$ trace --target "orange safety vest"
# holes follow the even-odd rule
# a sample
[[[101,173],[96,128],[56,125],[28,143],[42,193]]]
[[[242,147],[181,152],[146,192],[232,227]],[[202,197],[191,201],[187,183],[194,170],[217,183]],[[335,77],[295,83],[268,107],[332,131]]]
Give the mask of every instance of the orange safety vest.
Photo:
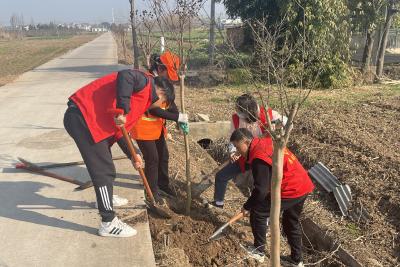
[[[158,140],[160,137],[163,130],[165,136],[167,132],[165,128],[165,119],[160,118],[152,115],[147,112],[142,115],[142,116],[133,127],[130,132],[133,139],[146,141],[153,140]],[[163,110],[167,108],[167,105],[164,101],[160,106]]]

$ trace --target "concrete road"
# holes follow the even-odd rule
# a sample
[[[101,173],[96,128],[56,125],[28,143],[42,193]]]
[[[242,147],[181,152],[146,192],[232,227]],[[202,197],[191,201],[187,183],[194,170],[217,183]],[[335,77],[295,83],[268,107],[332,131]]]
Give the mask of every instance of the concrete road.
[[[95,197],[93,188],[84,191],[74,192],[75,185],[42,176],[16,171],[13,167],[19,156],[36,163],[55,163],[81,160],[80,154],[72,140],[65,131],[62,123],[68,97],[77,89],[98,77],[118,69],[116,45],[110,33],[106,33],[94,40],[21,76],[14,82],[0,88],[0,266],[98,266],[155,266],[149,227],[147,220],[138,222],[135,226],[139,234],[131,239],[103,238],[96,235],[100,218],[94,206]],[[115,183],[115,193],[130,200],[130,205],[117,211],[121,214],[144,212],[143,199],[143,190],[137,176],[127,159],[116,162],[118,176]],[[75,177],[83,181],[89,180],[85,165],[53,169],[54,172]],[[113,150],[114,155],[121,155],[116,146]]]

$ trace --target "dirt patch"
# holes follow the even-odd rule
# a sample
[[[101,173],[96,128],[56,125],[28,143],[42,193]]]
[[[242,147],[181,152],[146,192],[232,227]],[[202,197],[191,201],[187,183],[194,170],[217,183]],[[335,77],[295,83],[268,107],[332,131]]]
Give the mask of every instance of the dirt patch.
[[[189,256],[189,261],[192,266],[226,266],[243,260],[245,257],[244,251],[238,246],[238,242],[245,242],[239,238],[240,232],[232,230],[227,231],[227,236],[221,240],[208,243],[207,240],[212,234],[223,222],[215,218],[208,211],[204,211],[202,207],[192,207],[194,208],[190,217],[182,215],[178,215],[169,220],[160,219],[152,217],[150,220],[150,225],[155,251],[161,251],[166,248],[179,248],[184,250],[185,254]],[[165,264],[162,260],[160,264]]]
[[[364,101],[356,105],[350,106],[331,107],[311,106],[312,112],[304,112],[300,119],[302,122],[293,134],[297,138],[292,141],[292,148],[297,151],[297,155],[305,166],[310,167],[318,161],[324,162],[341,181],[351,187],[355,201],[367,209],[372,218],[368,224],[364,224],[341,219],[337,205],[331,197],[322,194],[314,198],[314,208],[308,207],[308,215],[321,225],[329,226],[329,230],[333,230],[338,239],[358,258],[366,264],[374,258],[385,266],[393,266],[399,258],[400,204],[399,194],[400,190],[399,176],[400,170],[400,136],[398,131],[400,116],[398,112],[399,98],[382,99],[378,96],[372,101]]]
[[[335,239],[361,263],[365,266],[397,266],[400,255],[400,224],[399,209],[400,175],[399,113],[400,99],[398,94],[388,93],[381,88],[371,89],[356,88],[350,91],[343,90],[322,92],[316,92],[308,105],[304,107],[297,120],[290,147],[308,169],[319,161],[323,162],[341,181],[351,187],[355,201],[367,209],[373,219],[367,223],[358,223],[342,217],[338,205],[332,196],[317,190],[310,196],[305,205],[304,216],[313,219],[327,234]],[[177,177],[173,184],[181,198],[181,203],[171,205],[178,214],[169,220],[161,219],[149,214],[150,225],[157,262],[162,266],[175,266],[176,259],[181,259],[188,266],[255,266],[255,262],[248,259],[240,245],[252,242],[252,236],[247,219],[233,226],[227,233],[225,238],[205,245],[208,236],[239,210],[246,198],[232,182],[228,184],[225,208],[221,214],[203,208],[200,201],[194,201],[191,217],[181,215],[184,205],[185,157],[182,137],[171,126],[172,138],[169,142],[170,158],[170,177]],[[229,120],[233,107],[233,99],[245,91],[227,88],[187,90],[187,106],[190,113],[202,113],[209,114],[211,120]],[[191,141],[191,171],[193,179],[197,182],[202,173],[210,173],[217,165],[210,157],[196,142]],[[310,248],[305,248],[305,263],[313,264],[326,257],[330,258],[318,266],[341,266],[336,257],[326,253],[320,253]],[[203,194],[204,198],[211,200],[214,196],[212,187]],[[289,251],[284,239],[282,243],[283,255]]]
[[[169,148],[171,156],[170,163],[170,176],[177,178],[171,182],[179,196],[177,201],[167,200],[169,206],[175,213],[171,219],[160,218],[155,214],[149,213],[149,220],[156,260],[159,266],[257,266],[269,266],[265,264],[259,264],[248,257],[241,245],[248,245],[253,242],[253,238],[247,217],[227,230],[223,238],[209,243],[208,239],[214,231],[240,210],[247,197],[233,183],[229,183],[226,198],[226,208],[222,211],[205,208],[201,199],[193,200],[191,216],[185,216],[184,211],[186,194],[185,193],[184,160],[184,149],[182,137],[173,131],[173,137],[169,141]],[[192,163],[191,168],[193,180],[196,184],[203,173],[210,173],[217,164],[196,142],[192,141],[190,146]],[[305,261],[310,262],[316,262],[328,255],[314,250],[305,248]],[[213,200],[213,186],[201,195],[204,199]],[[320,266],[337,266],[335,257],[330,257]],[[286,240],[282,237],[282,254],[288,254],[289,250]],[[173,265],[177,262],[183,262],[183,265]],[[270,253],[266,252],[267,258]]]
[[[211,212],[203,206],[201,200],[197,200],[193,202],[191,215],[187,216],[183,215],[184,211],[186,194],[185,193],[185,159],[183,139],[177,132],[173,131],[173,139],[169,139],[169,148],[171,156],[170,165],[170,176],[176,178],[173,182],[172,186],[177,192],[179,201],[174,201],[168,200],[169,206],[173,208],[175,212],[175,216],[168,220],[158,217],[154,214],[149,213],[150,226],[156,258],[161,266],[176,266],[168,264],[175,259],[175,255],[169,251],[183,251],[188,258],[188,262],[186,266],[226,266],[245,257],[244,250],[238,247],[240,232],[233,230],[228,230],[228,236],[221,241],[215,242],[207,243],[208,239],[216,229],[222,225],[228,217]],[[217,165],[211,157],[195,141],[190,142],[191,158],[191,172],[194,183],[198,182],[202,174],[211,172]],[[182,254],[178,257],[182,259]]]

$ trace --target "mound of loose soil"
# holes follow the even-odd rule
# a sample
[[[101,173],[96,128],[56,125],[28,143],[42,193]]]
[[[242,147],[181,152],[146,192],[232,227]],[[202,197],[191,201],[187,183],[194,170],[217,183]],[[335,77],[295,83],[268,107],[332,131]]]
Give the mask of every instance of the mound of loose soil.
[[[172,185],[179,195],[178,200],[167,199],[168,205],[175,213],[171,219],[160,218],[155,214],[149,213],[149,219],[151,232],[156,259],[160,266],[175,266],[170,262],[185,262],[178,266],[269,266],[265,264],[259,264],[253,260],[248,258],[241,245],[247,245],[253,243],[253,238],[247,217],[227,230],[221,239],[211,242],[207,242],[214,231],[240,210],[247,197],[243,195],[233,183],[229,183],[226,198],[226,207],[223,211],[213,210],[204,207],[202,200],[196,199],[193,202],[190,216],[184,215],[186,193],[185,195],[184,158],[184,149],[182,137],[175,132],[169,142],[169,148],[171,156],[170,163],[170,170],[172,174],[178,172],[178,175],[170,175],[174,178]],[[194,183],[198,182],[202,172],[209,173],[218,164],[193,140],[190,144],[191,154],[191,170]],[[306,250],[305,255],[306,262],[315,262],[323,258],[324,254]],[[213,187],[211,187],[201,195],[208,200],[213,200]],[[289,250],[285,239],[282,237],[282,253],[288,254]],[[328,264],[337,261],[333,259],[326,262],[323,266],[336,266]],[[170,253],[176,250],[178,254]],[[183,252],[187,257],[182,256]]]
[[[321,194],[315,201],[317,210],[308,209],[308,215],[321,225],[328,226],[354,255],[368,266],[375,266],[370,263],[374,259],[386,266],[394,266],[400,256],[399,252],[400,210],[400,159],[399,150],[400,146],[399,123],[400,116],[399,112],[400,102],[399,98],[380,99],[378,94],[375,100],[363,102],[353,106],[326,107],[314,106],[310,107],[310,111],[304,111],[301,126],[295,129],[292,147],[297,153],[301,161],[306,167],[310,167],[318,161],[322,162],[344,183],[350,185],[355,203],[364,206],[373,219],[367,224],[357,223],[342,219],[337,205],[331,196],[327,197]],[[318,210],[317,206],[324,208]]]
[[[356,203],[367,209],[372,219],[367,223],[354,222],[347,218],[342,218],[338,205],[332,196],[317,190],[310,197],[305,206],[304,215],[311,218],[325,230],[327,235],[332,236],[364,266],[397,266],[400,256],[400,175],[400,150],[399,121],[400,100],[398,96],[385,96],[378,92],[360,101],[346,105],[342,102],[315,102],[303,108],[296,122],[290,146],[305,167],[309,168],[319,161],[323,162],[342,182],[349,185]],[[176,177],[173,183],[181,199],[180,203],[170,203],[177,215],[169,220],[158,218],[151,214],[149,219],[157,261],[162,266],[180,266],[170,262],[177,258],[189,266],[252,266],[257,264],[253,261],[248,259],[239,244],[252,242],[252,236],[247,220],[235,225],[227,233],[225,238],[206,245],[207,237],[239,210],[246,198],[231,182],[228,186],[225,209],[223,213],[210,212],[201,205],[201,201],[194,201],[190,218],[183,215],[185,194],[185,157],[182,136],[172,129],[172,139],[168,142],[170,153],[170,177]],[[235,96],[242,93],[238,91],[224,90],[197,89],[188,91],[187,107],[191,114],[196,112],[210,114],[211,120],[229,120]],[[210,173],[217,165],[207,153],[195,142],[191,140],[191,173],[195,183],[203,173]],[[326,256],[315,251],[306,249],[305,262],[313,264]],[[318,266],[339,266],[334,257]],[[203,194],[203,198],[212,199],[213,187]],[[282,241],[283,252],[287,252],[287,245]]]
[[[239,243],[251,242],[251,238],[243,228],[237,227],[233,229],[228,229],[226,237],[220,240],[212,242],[207,242],[212,233],[226,221],[230,215],[226,214],[222,215],[214,212],[204,207],[201,200],[194,200],[192,204],[191,215],[189,216],[184,215],[186,194],[185,191],[186,186],[185,181],[185,155],[182,135],[172,130],[173,137],[169,139],[168,144],[171,156],[170,163],[170,176],[176,178],[172,181],[172,186],[177,192],[179,196],[178,200],[174,200],[166,199],[170,206],[176,214],[170,219],[159,218],[156,214],[149,214],[150,226],[156,258],[161,266],[176,266],[168,264],[176,257],[173,253],[165,253],[170,250],[174,251],[176,249],[187,256],[190,265],[183,266],[226,266],[230,264],[233,266],[241,266],[234,263],[238,262],[246,262],[246,266],[253,266],[254,262],[245,259],[246,255],[243,250],[239,245]],[[209,173],[218,166],[211,156],[195,142],[191,140],[190,144],[191,158],[191,173],[194,183],[198,182],[203,173]]]

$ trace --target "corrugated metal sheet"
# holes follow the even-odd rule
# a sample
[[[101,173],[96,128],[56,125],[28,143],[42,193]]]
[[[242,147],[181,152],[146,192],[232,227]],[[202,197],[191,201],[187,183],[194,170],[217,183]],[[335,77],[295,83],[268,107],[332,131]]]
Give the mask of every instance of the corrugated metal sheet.
[[[333,191],[335,198],[339,205],[341,212],[343,216],[348,216],[350,207],[351,207],[351,203],[352,199],[350,187],[347,185],[341,185],[337,187],[333,189]]]
[[[333,192],[333,191],[336,187],[341,185],[341,184],[337,178],[329,171],[329,169],[320,162],[319,162],[308,171],[311,177],[319,184],[328,192]]]
[[[335,198],[338,204],[340,209],[343,216],[348,216],[351,220],[359,222],[361,221],[365,223],[372,219],[371,217],[362,205],[359,208],[357,204],[352,203],[352,198],[350,186],[341,184],[339,180],[331,173],[329,169],[320,162],[319,162],[308,171],[311,177],[329,193],[333,192]]]

